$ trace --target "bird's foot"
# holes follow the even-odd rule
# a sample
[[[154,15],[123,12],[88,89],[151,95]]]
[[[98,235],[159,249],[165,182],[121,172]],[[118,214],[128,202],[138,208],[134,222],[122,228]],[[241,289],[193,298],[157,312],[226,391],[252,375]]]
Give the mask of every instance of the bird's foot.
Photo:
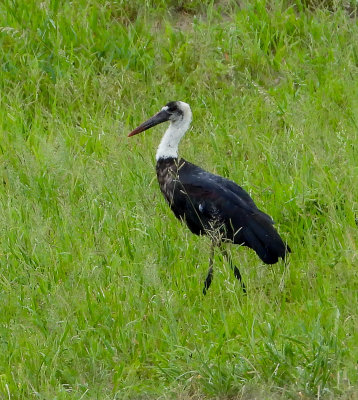
[[[208,273],[206,279],[204,283],[203,294],[206,295],[207,291],[209,288],[212,282],[213,276],[213,267],[210,267],[208,271]]]
[[[247,292],[245,284],[242,279],[241,273],[240,273],[239,269],[235,266],[233,266],[233,269],[234,275],[238,280],[240,283],[244,294],[248,293]]]

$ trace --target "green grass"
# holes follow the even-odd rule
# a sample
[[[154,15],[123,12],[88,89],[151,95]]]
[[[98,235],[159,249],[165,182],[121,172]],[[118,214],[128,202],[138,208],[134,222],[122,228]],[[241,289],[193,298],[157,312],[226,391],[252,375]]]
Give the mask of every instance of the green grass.
[[[358,31],[356,2],[191,0],[65,1],[0,1],[0,303],[0,398],[9,399],[309,399],[357,399],[358,325],[358,188]],[[126,134],[170,100],[182,100],[191,104],[194,116],[193,127],[182,142],[180,154],[210,171],[232,178],[250,192],[259,207],[274,217],[280,232],[294,250],[286,265],[265,266],[251,250],[231,247],[231,254],[240,266],[249,292],[244,297],[228,266],[216,254],[214,282],[205,298],[200,294],[208,265],[209,240],[193,236],[169,211],[156,183],[154,154],[164,128],[160,127],[129,140]]]

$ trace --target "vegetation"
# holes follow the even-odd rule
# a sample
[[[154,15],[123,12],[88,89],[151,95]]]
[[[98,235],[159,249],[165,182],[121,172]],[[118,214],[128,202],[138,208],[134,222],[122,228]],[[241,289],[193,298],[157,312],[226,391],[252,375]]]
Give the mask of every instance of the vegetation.
[[[357,218],[358,212],[358,46],[357,3],[333,1],[133,0],[106,1],[89,0],[1,0],[0,5],[0,103],[0,397],[6,399],[272,399],[276,398],[357,399],[358,323]],[[274,217],[280,232],[294,251],[287,262],[266,267],[250,249],[229,248],[244,277],[248,290],[246,297],[219,253],[216,257],[215,279],[206,298],[200,294],[208,265],[209,240],[193,236],[170,212],[156,185],[154,152],[163,132],[163,125],[138,137],[127,139],[128,132],[171,100],[184,100],[192,105],[194,125],[181,144],[181,155],[208,170],[231,178],[248,190],[259,207]]]

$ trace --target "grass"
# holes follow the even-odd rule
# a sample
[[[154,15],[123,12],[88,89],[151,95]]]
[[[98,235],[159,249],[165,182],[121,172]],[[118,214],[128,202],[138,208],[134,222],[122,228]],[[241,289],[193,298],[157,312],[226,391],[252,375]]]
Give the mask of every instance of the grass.
[[[0,370],[0,397],[6,399],[311,399],[357,399],[358,287],[357,264],[358,166],[358,29],[355,2],[252,1],[124,1],[2,1],[0,5],[0,105]],[[156,185],[154,153],[164,127],[160,127],[135,138],[127,139],[127,133],[170,100],[184,100],[192,105],[195,123],[181,145],[181,155],[213,172],[232,178],[250,192],[258,206],[275,218],[279,231],[293,249],[287,265],[264,266],[248,249],[230,248],[249,288],[246,297],[217,253],[215,279],[205,299],[201,293],[208,262],[209,240],[195,237],[173,217]]]

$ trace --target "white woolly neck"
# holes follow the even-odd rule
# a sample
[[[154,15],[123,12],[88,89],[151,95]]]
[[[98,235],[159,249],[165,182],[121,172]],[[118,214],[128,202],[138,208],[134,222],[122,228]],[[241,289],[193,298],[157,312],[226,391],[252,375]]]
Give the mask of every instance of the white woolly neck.
[[[178,146],[180,141],[189,128],[192,118],[192,113],[189,105],[183,102],[180,102],[182,107],[183,114],[181,119],[174,121],[170,121],[170,124],[163,137],[162,138],[157,150],[156,156],[156,160],[170,158],[178,158]]]

